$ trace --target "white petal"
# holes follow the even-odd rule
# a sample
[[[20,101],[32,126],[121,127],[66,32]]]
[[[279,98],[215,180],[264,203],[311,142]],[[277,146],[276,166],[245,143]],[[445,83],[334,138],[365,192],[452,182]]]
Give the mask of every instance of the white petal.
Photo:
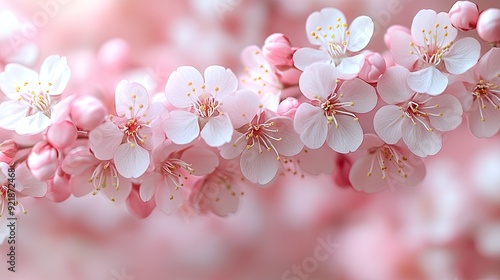
[[[61,57],[58,55],[53,55],[46,58],[41,67],[39,79],[41,83],[41,87],[45,90],[49,90],[50,95],[57,95],[61,94],[64,90],[70,78],[70,69],[68,65],[65,57]],[[51,83],[52,85],[47,84]]]
[[[347,49],[352,52],[357,52],[365,48],[368,44],[373,34],[374,30],[374,24],[371,18],[367,16],[360,16],[354,19],[349,27],[350,34]]]
[[[340,73],[339,78],[344,79],[351,79],[357,76],[361,69],[363,65],[364,61],[364,54],[359,54],[351,57],[347,57],[342,59],[339,65],[337,65],[337,69]]]
[[[0,127],[4,129],[11,130],[15,130],[19,125],[21,119],[25,118],[27,114],[29,109],[25,103],[15,100],[8,100],[0,104]]]
[[[467,71],[477,63],[480,56],[480,51],[481,47],[479,43],[476,39],[470,37],[459,40],[452,45],[448,52],[443,55],[443,59],[446,67],[446,70],[452,74],[461,74]]]
[[[163,187],[165,187],[161,184],[165,182],[163,182],[163,177],[161,174],[157,173],[151,173],[145,175],[141,183],[139,191],[140,197],[143,202],[146,202],[150,200],[154,195],[156,188]]]
[[[20,119],[16,128],[16,133],[23,135],[32,135],[37,134],[42,132],[51,125],[52,121],[49,117],[40,112],[39,112],[32,115],[24,117],[25,118]]]
[[[21,91],[27,81],[30,85],[36,83],[38,80],[38,74],[34,71],[24,66],[17,64],[8,64],[5,68],[4,72],[0,74],[0,88],[9,99],[15,99],[19,98],[19,94],[17,91],[17,87],[21,87]]]
[[[329,95],[334,92],[337,85],[337,80],[339,73],[335,67],[335,66],[328,64],[315,64],[306,68],[300,77],[299,82],[299,86],[301,91],[307,98],[312,100],[316,99],[325,101]]]
[[[420,93],[426,93],[430,95],[438,95],[442,93],[446,88],[448,84],[448,80],[447,76],[442,73],[437,69],[433,66],[431,66],[415,72],[411,72],[408,76],[408,84],[413,91]]]
[[[116,88],[115,93],[115,98],[116,112],[118,116],[125,116],[130,119],[140,117],[145,113],[148,108],[149,100],[149,96],[147,90],[143,86],[139,84],[134,82],[130,83],[130,82],[126,80],[122,80]]]
[[[318,39],[311,35],[311,32],[318,32],[317,28],[321,27],[322,34],[327,34],[326,38],[331,38],[332,34],[340,35],[333,29],[331,30],[327,27],[336,25],[338,18],[341,25],[347,22],[346,21],[344,14],[339,10],[335,8],[324,8],[318,12],[313,12],[308,18],[306,22],[306,32],[310,43],[314,45],[320,45],[324,44],[324,40],[322,36],[318,36]]]
[[[107,160],[112,159],[118,147],[122,142],[123,136],[123,132],[113,123],[109,122],[105,122],[97,127],[89,133],[89,144],[96,158],[102,160]]]
[[[461,124],[462,120],[462,116],[463,112],[461,103],[456,97],[449,94],[444,94],[432,98],[427,104],[431,106],[435,105],[435,108],[430,108],[427,112],[431,113],[429,117],[431,125],[436,129],[440,131],[450,131],[455,129]]]
[[[200,130],[198,120],[198,116],[192,113],[179,110],[170,112],[170,117],[163,121],[163,128],[167,136],[171,140],[176,144],[186,144],[191,142],[199,136]]]
[[[262,153],[259,153],[259,149],[256,145],[248,150],[244,150],[241,157],[240,161],[240,165],[242,173],[249,181],[263,185],[268,183],[276,176],[278,169],[278,161],[274,152],[263,149]]]
[[[280,142],[271,140],[272,143],[278,151],[280,155],[289,156],[293,156],[299,153],[303,149],[304,145],[301,141],[299,136],[293,127],[293,120],[287,117],[277,117],[271,118],[265,122],[269,123],[271,122],[275,124],[271,128],[278,130],[276,133],[268,133],[277,138],[281,138]]]
[[[112,201],[118,204],[125,202],[125,201],[129,195],[132,189],[132,185],[131,181],[119,175],[118,174],[118,178],[114,179],[111,176],[107,178],[106,187],[102,188],[102,191],[107,198]],[[113,184],[115,180],[117,181],[119,185],[117,189],[113,185]]]
[[[412,49],[409,45],[412,41],[411,35],[401,31],[397,31],[392,34],[390,41],[390,47],[391,45],[390,51],[392,55],[395,62],[400,65],[408,69],[413,70],[415,64],[420,57],[416,54],[409,54]]]
[[[46,195],[47,189],[47,184],[36,179],[28,168],[25,161],[16,168],[16,184],[22,189],[21,194],[36,197],[42,197]],[[16,190],[18,187],[16,185]]]
[[[255,116],[260,110],[259,106],[262,105],[257,94],[249,90],[240,90],[236,92],[236,94],[227,96],[224,100],[220,107],[221,111],[229,115],[234,128],[237,129],[244,125],[250,123]]]
[[[395,66],[387,69],[386,71],[380,78],[377,85],[377,90],[380,96],[386,103],[391,104],[396,104],[407,101],[414,95],[415,91],[412,90],[407,83],[407,77],[410,72],[405,68],[401,66]]]
[[[169,103],[178,108],[185,108],[189,107],[198,96],[202,94],[203,79],[201,75],[198,70],[193,67],[189,66],[181,66],[176,71],[172,72],[167,81],[165,88],[165,94],[167,99]]]
[[[218,147],[230,141],[232,136],[233,131],[233,127],[229,118],[227,114],[219,115],[215,117],[210,118],[201,131],[201,136],[209,146]]]
[[[337,128],[334,123],[330,125],[327,137],[327,142],[330,147],[335,151],[341,153],[347,153],[352,152],[358,149],[362,142],[363,138],[363,132],[359,122],[355,120],[349,116],[338,115],[334,117],[336,118],[339,126]]]
[[[147,169],[149,165],[150,161],[150,157],[148,151],[141,147],[137,145],[130,143],[124,143],[118,147],[115,153],[114,159],[116,168],[121,175],[126,178],[137,178],[143,174]]]
[[[167,215],[171,215],[177,212],[181,207],[184,201],[182,194],[180,189],[175,188],[172,184],[167,182],[167,184],[162,184],[160,187],[156,188],[155,199],[157,207]]]
[[[374,128],[378,136],[388,144],[395,144],[401,139],[402,135],[402,130],[401,126],[404,119],[404,115],[402,110],[400,107],[393,105],[388,105],[383,107],[378,110],[374,117]]]
[[[496,84],[500,84],[500,63],[495,63],[500,60],[500,48],[491,48],[488,52],[481,57],[478,67],[479,72],[482,77],[490,82],[497,81]]]
[[[405,143],[411,152],[420,157],[426,157],[429,155],[435,155],[441,149],[442,143],[441,135],[436,131],[429,132],[424,126],[419,124],[415,125],[411,122],[404,122],[402,126],[403,139]]]
[[[372,168],[374,160],[376,163],[375,155],[370,155],[370,154],[360,158],[354,162],[349,173],[349,180],[354,188],[359,191],[363,191],[368,193],[372,193],[381,191],[388,186],[388,178],[383,179],[383,175],[380,168],[377,164]]]
[[[375,90],[372,86],[360,79],[356,78],[354,79],[345,81],[341,86],[338,91],[340,95],[339,100],[342,102],[352,102],[352,106],[346,108],[349,112],[365,113],[369,112],[376,106],[377,100],[377,96]]]
[[[214,96],[219,100],[223,99],[228,94],[236,92],[238,85],[238,80],[233,72],[229,69],[219,66],[211,66],[206,69],[204,73],[205,83],[206,87],[205,90],[210,93]]]
[[[182,154],[181,159],[185,162],[192,165],[194,171],[193,175],[200,176],[206,175],[212,173],[219,164],[219,157],[210,150],[205,148],[197,147],[193,147],[188,149]]]
[[[293,55],[294,66],[303,71],[309,66],[316,63],[327,64],[331,64],[333,63],[332,59],[329,54],[325,51],[308,48],[299,48]]]
[[[242,133],[235,131],[230,142],[222,146],[220,152],[221,152],[221,156],[225,159],[232,159],[238,157],[244,150],[247,144],[247,142],[245,138]]]
[[[324,111],[320,108],[307,103],[302,103],[299,107],[296,112],[294,119],[294,128],[296,132],[300,134],[300,138],[303,143],[309,148],[314,149],[318,149],[325,143],[327,135],[328,129],[328,124],[326,119],[324,115]]]

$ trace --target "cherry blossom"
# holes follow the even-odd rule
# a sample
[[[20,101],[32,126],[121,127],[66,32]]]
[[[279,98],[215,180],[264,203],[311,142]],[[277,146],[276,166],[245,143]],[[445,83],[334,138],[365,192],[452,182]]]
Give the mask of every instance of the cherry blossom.
[[[443,12],[438,14],[432,10],[422,10],[417,13],[413,20],[411,28],[411,35],[400,31],[395,31],[390,38],[390,49],[396,63],[405,67],[413,72],[408,77],[408,83],[411,89],[417,92],[433,95],[438,95],[443,92],[448,84],[448,74],[462,74],[476,64],[480,55],[480,43],[475,39],[469,37],[454,41],[457,35],[457,30],[451,24],[448,14]]]
[[[9,130],[14,130],[19,134],[23,135],[30,134],[37,134],[45,130],[53,121],[55,105],[59,96],[65,89],[70,77],[70,70],[67,64],[66,58],[57,55],[53,55],[46,58],[41,67],[39,74],[32,70],[24,66],[17,64],[8,64],[5,68],[5,72],[0,73],[0,87],[9,100],[5,101],[0,104],[0,127]]]
[[[402,138],[405,143],[414,154],[423,157],[436,154],[440,150],[442,145],[441,132],[454,130],[461,123],[463,110],[461,105],[457,98],[449,94],[443,94],[435,97],[425,94],[417,93],[410,88],[406,81],[410,71],[401,66],[395,66],[388,69],[380,79],[378,84],[377,89],[382,99],[389,104],[379,109],[375,115],[374,120],[374,128],[380,138],[389,144],[395,144]]]
[[[181,207],[187,198],[187,188],[191,187],[195,180],[191,175],[201,176],[213,172],[219,163],[219,158],[210,150],[197,147],[187,147],[174,144],[168,139],[154,150],[153,157],[154,170],[141,177],[141,184],[139,194],[142,201],[149,201],[154,197],[157,207],[168,215],[176,213]]]
[[[306,48],[302,48],[296,51],[293,58],[297,68],[303,70],[308,66],[314,63],[323,63],[335,65],[338,69],[341,78],[352,78],[356,76],[362,68],[364,61],[364,54],[357,53],[367,46],[374,32],[374,24],[370,17],[362,16],[355,18],[349,27],[344,15],[340,10],[333,8],[325,8],[320,11],[312,13],[308,18],[306,24],[306,32],[310,43],[319,47],[319,49]]]
[[[407,150],[402,147],[395,145],[389,145],[376,136],[371,134],[366,134],[359,150],[362,155],[353,163],[349,173],[349,179],[353,187],[357,190],[370,193],[380,191],[388,187],[393,188],[395,184],[401,184],[407,186],[415,186],[424,179],[426,172],[425,166],[421,158],[413,155]]]
[[[164,121],[163,126],[167,136],[173,142],[177,144],[186,144],[192,142],[200,135],[208,145],[215,147],[220,146],[230,141],[233,129],[228,116],[221,110],[220,105],[225,96],[236,91],[238,84],[237,78],[230,69],[226,69],[220,66],[211,66],[206,69],[204,73],[204,79],[201,75],[195,68],[188,66],[180,67],[171,74],[165,87],[166,98],[171,104],[177,108],[187,109],[170,111],[170,117]]]
[[[276,113],[264,108],[258,97],[254,92],[247,90],[240,90],[234,95],[228,97],[223,105],[224,109],[230,116],[235,130],[231,142],[221,147],[221,154],[224,159],[232,159],[241,155],[240,160],[240,168],[245,178],[254,183],[264,185],[270,182],[277,175],[279,163],[282,157],[294,156],[302,150],[303,146],[297,134],[293,129],[293,122],[290,118],[276,115]]]
[[[87,148],[79,147],[72,150],[66,157],[62,164],[63,171],[71,176],[69,183],[71,187],[71,192],[75,197],[80,197],[89,193],[96,195],[102,191],[105,196],[112,202],[123,203],[131,191],[132,185],[131,181],[119,174],[117,168],[112,160],[98,160]]]
[[[149,165],[150,159],[150,152],[153,148],[151,122],[165,110],[163,105],[159,103],[154,103],[149,107],[149,99],[147,91],[142,85],[124,80],[118,84],[115,93],[115,100],[117,116],[109,116],[109,120],[89,132],[89,144],[97,159],[102,160],[109,160],[113,159],[117,170],[119,174],[126,178],[136,178],[140,176],[145,172]]]
[[[500,66],[498,62],[500,59],[500,49],[493,48],[483,56],[475,67],[459,77],[457,77],[458,82],[458,88],[453,88],[463,105],[464,110],[468,118],[469,128],[473,135],[482,138],[490,137],[496,134],[500,129]]]
[[[300,78],[299,85],[302,92],[311,102],[300,105],[295,114],[294,125],[295,130],[300,134],[300,138],[307,148],[318,149],[326,142],[330,148],[339,153],[346,153],[354,151],[360,146],[363,136],[363,131],[356,114],[369,112],[375,107],[377,100],[375,89],[365,82],[357,78],[345,81],[339,86],[339,72],[334,66],[326,64],[315,64],[307,68]]]

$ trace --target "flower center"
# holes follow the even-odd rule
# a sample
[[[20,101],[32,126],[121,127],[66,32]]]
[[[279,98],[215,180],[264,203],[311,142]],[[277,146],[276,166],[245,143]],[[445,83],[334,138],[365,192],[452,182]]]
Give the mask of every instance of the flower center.
[[[136,134],[139,128],[141,128],[141,126],[136,119],[129,119],[126,124],[124,129],[124,133],[129,136],[132,136]]]
[[[426,111],[432,109],[439,108],[439,104],[431,105],[425,105],[431,99],[429,98],[421,102],[416,101],[413,99],[408,102],[405,106],[400,106],[404,113],[404,116],[408,117],[412,122],[415,126],[419,123],[422,125],[431,133],[434,129],[430,125],[429,116],[441,117],[444,115],[441,113],[436,113]]]
[[[118,173],[115,166],[109,161],[101,162],[95,169],[88,182],[93,184],[94,188],[93,195],[95,195],[101,190],[107,187],[108,182],[110,181],[115,190],[119,190],[119,182]],[[109,198],[113,201],[114,201],[114,198]]]
[[[352,117],[356,121],[358,120],[357,116],[353,113],[344,109],[349,107],[354,106],[354,102],[341,102],[338,97],[343,97],[343,94],[333,93],[328,98],[325,102],[321,103],[320,106],[324,111],[324,114],[327,119],[328,124],[332,126],[333,122],[338,129],[339,125],[335,116],[338,114],[345,115]]]
[[[371,148],[368,153],[373,154],[373,156],[370,168],[366,176],[371,176],[374,168],[377,164],[382,173],[382,179],[386,179],[390,174],[391,178],[395,176],[404,179],[408,177],[408,175],[405,171],[405,167],[408,166],[407,162],[407,158],[400,153],[397,148],[389,145],[383,145],[383,146]]]
[[[478,101],[477,103],[479,107],[479,111],[483,122],[486,121],[484,115],[483,110],[487,108],[488,103],[492,105],[495,109],[499,109],[500,103],[500,93],[499,86],[492,83],[486,82],[484,80],[480,80],[471,93],[473,96],[473,101]]]
[[[188,180],[188,177],[183,174],[184,171],[189,173],[191,176],[195,171],[191,164],[189,164],[182,160],[175,158],[170,158],[161,163],[161,164],[157,170],[169,179],[174,185],[176,190],[184,186],[182,180]],[[172,200],[174,199],[173,195],[170,195],[169,199]]]
[[[326,27],[318,26],[314,32],[313,30],[310,34],[314,39],[322,41],[323,46],[332,59],[335,65],[338,66],[344,57],[348,57],[347,52],[347,46],[350,34],[347,23],[342,23],[341,18],[337,18],[335,26],[330,25]]]
[[[261,153],[265,150],[269,152],[273,150],[277,157],[277,160],[281,160],[280,154],[273,143],[277,141],[282,141],[282,137],[275,135],[280,131],[272,127],[275,126],[275,122],[271,121],[272,122],[267,121],[263,123],[260,123],[261,116],[266,113],[262,113],[256,116],[252,122],[247,124],[243,126],[240,129],[236,130],[244,134],[238,138],[232,146],[236,146],[236,143],[244,138],[246,142],[246,149],[248,150],[257,145],[259,153]]]
[[[194,109],[195,111],[200,117],[205,118],[211,117],[213,115],[218,115],[219,111],[218,110],[220,103],[213,97],[212,96],[208,97],[207,98],[205,94],[197,100],[194,104]]]
[[[21,206],[21,208],[24,214],[28,213],[27,212],[22,204],[19,203],[19,202],[13,194],[15,194],[15,190],[11,188],[7,187],[9,186],[9,182],[7,181],[1,184],[0,187],[0,217],[4,216],[4,211],[7,209],[8,212],[11,213],[9,207],[9,201],[13,202],[14,207],[15,206]]]
[[[441,65],[442,60],[442,56],[449,51],[450,48],[453,44],[453,40],[446,44],[444,44],[444,40],[448,37],[448,25],[443,26],[443,32],[442,37],[438,36],[438,33],[440,26],[439,24],[435,24],[435,30],[430,30],[422,29],[422,34],[425,44],[424,46],[417,46],[412,42],[408,43],[412,50],[410,50],[410,55],[416,55],[425,63],[437,66]]]

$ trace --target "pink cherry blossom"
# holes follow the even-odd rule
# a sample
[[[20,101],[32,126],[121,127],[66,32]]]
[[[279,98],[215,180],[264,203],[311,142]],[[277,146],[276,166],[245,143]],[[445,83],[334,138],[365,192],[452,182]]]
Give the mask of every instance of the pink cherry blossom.
[[[408,83],[411,89],[417,92],[433,95],[438,95],[443,92],[448,84],[448,74],[458,75],[465,72],[476,64],[480,55],[480,45],[478,41],[469,37],[454,41],[457,35],[457,30],[451,24],[448,14],[443,12],[438,14],[432,10],[422,10],[417,13],[413,20],[410,35],[405,32],[395,31],[391,37],[390,46],[391,52],[396,63],[405,67],[413,72],[408,77]]]
[[[32,149],[32,150],[28,157],[26,162],[28,166],[34,177],[41,181],[46,181],[53,177],[58,168],[59,162],[59,154],[56,148],[46,142],[38,142]]]
[[[363,143],[359,150],[362,155],[353,163],[349,173],[349,179],[353,187],[357,190],[370,193],[380,191],[388,187],[392,188],[397,184],[401,184],[407,186],[414,186],[420,183],[424,179],[426,172],[425,166],[421,158],[413,155],[405,148],[395,145],[390,145],[385,143],[375,135],[367,134],[364,137]]]
[[[98,160],[87,148],[81,147],[76,147],[67,155],[62,164],[62,170],[71,176],[69,183],[71,187],[71,192],[75,197],[80,197],[90,193],[94,195],[102,191],[105,196],[112,202],[123,203],[131,191],[132,185],[131,181],[120,175],[115,164],[112,160]]]
[[[500,49],[496,48],[491,48],[480,60],[476,66],[456,79],[460,82],[454,91],[462,103],[465,112],[467,116],[470,130],[476,137],[484,138],[494,136],[500,129],[500,72]]]
[[[480,38],[487,42],[494,43],[492,44],[496,45],[500,43],[500,8],[489,8],[481,13],[478,20],[477,27],[478,34]]]
[[[126,201],[127,208],[131,214],[138,218],[144,219],[145,218],[149,216],[156,207],[155,200],[152,199],[148,201],[144,202],[141,200],[139,192],[139,185],[133,185],[133,188]]]
[[[264,185],[270,182],[277,175],[279,163],[283,156],[288,157],[296,155],[302,150],[303,146],[298,135],[293,129],[293,122],[291,118],[279,116],[275,113],[269,110],[264,108],[258,97],[254,92],[247,90],[240,90],[235,95],[229,96],[223,106],[226,112],[230,115],[235,131],[231,142],[221,147],[221,154],[224,159],[232,159],[241,155],[240,160],[240,164],[241,170],[245,178],[254,183]]]
[[[70,147],[77,139],[77,129],[74,124],[69,121],[62,121],[52,125],[48,128],[46,136],[49,143],[54,147],[58,149],[62,149]]]
[[[180,67],[171,74],[165,87],[165,92],[167,100],[176,108],[186,109],[184,110],[175,110],[170,113],[170,117],[165,120],[163,124],[167,137],[177,144],[186,144],[192,142],[200,135],[207,144],[214,147],[218,147],[230,141],[233,129],[229,118],[220,108],[220,104],[227,95],[236,91],[238,84],[237,78],[230,69],[227,69],[220,66],[211,66],[206,69],[204,73],[204,79],[201,75],[195,68],[188,66]]]
[[[310,43],[320,47],[320,49],[302,48],[296,51],[293,58],[297,68],[303,70],[308,66],[314,63],[332,64],[337,67],[341,78],[352,78],[356,76],[362,68],[364,60],[364,55],[358,53],[367,46],[374,32],[374,24],[370,17],[364,16],[356,17],[349,27],[345,17],[340,10],[333,8],[325,8],[320,11],[313,12],[308,18],[306,24],[306,32]]]
[[[240,87],[243,89],[247,89],[257,93],[264,107],[274,111],[276,110],[280,101],[282,91],[285,87],[281,81],[277,70],[271,63],[267,61],[265,55],[264,57],[263,52],[258,46],[247,46],[241,53],[241,58],[244,68],[245,73],[240,76]]]
[[[410,88],[406,81],[409,74],[409,70],[401,66],[395,66],[388,69],[378,82],[377,89],[382,99],[389,104],[379,109],[375,115],[374,120],[374,128],[380,138],[389,144],[395,144],[402,138],[405,143],[414,154],[423,157],[436,154],[442,147],[441,132],[454,130],[461,123],[463,110],[461,105],[457,98],[448,94],[444,94],[435,97],[425,94],[417,93]]]
[[[279,33],[274,33],[266,38],[265,43],[262,49],[263,55],[267,61],[273,65],[277,68],[281,70],[286,70],[294,66],[293,59],[293,55],[297,48],[293,48],[290,41],[286,35]]]
[[[119,174],[126,178],[136,178],[140,176],[145,172],[149,165],[150,159],[150,152],[153,148],[151,122],[158,116],[164,114],[165,109],[162,103],[154,103],[149,107],[149,98],[148,93],[142,85],[124,80],[118,84],[115,93],[115,100],[117,116],[110,116],[109,120],[97,127],[89,133],[89,144],[97,159],[105,161],[113,159]]]
[[[458,29],[463,31],[467,31],[475,28],[479,17],[479,10],[477,4],[469,1],[457,1],[452,7],[449,12],[450,21],[453,26]]]
[[[79,128],[83,130],[89,131],[95,128],[99,125],[104,122],[107,112],[104,106],[99,100],[94,97],[90,96],[82,96],[77,98],[71,105],[70,115],[75,125]]]
[[[142,201],[150,201],[153,197],[158,208],[168,215],[174,214],[180,209],[187,197],[187,189],[191,187],[195,180],[191,175],[201,176],[213,172],[219,163],[219,158],[210,150],[197,147],[186,147],[173,144],[169,139],[156,148],[153,153],[153,158],[154,170],[141,177],[142,180],[139,192]]]
[[[300,134],[300,138],[307,148],[318,149],[326,142],[330,148],[339,153],[346,153],[354,151],[360,146],[363,136],[363,131],[356,114],[369,112],[374,108],[377,102],[377,97],[374,88],[365,82],[357,78],[345,81],[339,86],[338,78],[340,74],[334,66],[327,64],[315,64],[307,68],[302,75],[299,83],[301,91],[311,102],[301,104],[295,113],[294,128]]]
[[[9,130],[14,130],[19,134],[36,134],[41,132],[47,128],[53,122],[53,116],[54,106],[57,102],[57,98],[64,90],[70,78],[70,71],[65,57],[61,57],[57,55],[46,57],[39,74],[32,70],[24,66],[17,64],[8,64],[5,68],[5,72],[0,73],[0,88],[10,100],[0,103],[0,127]]]
[[[387,67],[385,61],[383,57],[380,53],[369,51],[365,51],[364,63],[359,73],[359,78],[369,83],[376,83],[380,77],[385,71]]]

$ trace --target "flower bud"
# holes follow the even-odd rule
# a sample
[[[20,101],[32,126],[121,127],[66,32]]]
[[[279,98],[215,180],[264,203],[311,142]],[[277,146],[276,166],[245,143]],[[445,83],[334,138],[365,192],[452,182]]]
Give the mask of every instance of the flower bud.
[[[297,99],[292,97],[288,97],[282,101],[279,105],[277,111],[277,113],[281,116],[285,116],[291,118],[293,118],[299,105],[300,105]]]
[[[335,167],[332,179],[335,184],[339,187],[343,188],[347,188],[352,187],[349,179],[349,175],[352,165],[351,161],[344,155],[339,154],[336,158],[335,161]]]
[[[479,17],[477,25],[477,31],[480,38],[485,41],[491,43],[496,44],[500,43],[500,9],[496,8],[491,8],[482,12]]]
[[[469,1],[457,1],[452,7],[449,12],[449,17],[452,25],[456,28],[463,31],[467,31],[475,28],[479,17],[479,10],[477,4]]]
[[[269,36],[265,41],[263,48],[263,55],[269,63],[270,63],[280,70],[285,70],[289,68],[293,67],[293,54],[296,49],[292,47],[290,41],[284,34],[276,33]]]
[[[364,64],[359,73],[359,78],[369,83],[373,83],[377,82],[380,76],[385,72],[386,68],[386,64],[385,60],[381,54],[376,52],[366,51],[364,59]]]
[[[405,26],[399,25],[392,25],[387,29],[385,34],[384,35],[384,40],[385,44],[389,49],[390,47],[390,43],[391,39],[395,32],[403,32],[408,34],[412,34],[411,33],[410,29]]]
[[[145,218],[149,216],[152,212],[156,206],[155,199],[150,199],[149,201],[145,202],[142,201],[139,194],[139,189],[137,185],[133,185],[132,189],[129,195],[126,200],[126,204],[128,209],[135,217],[140,218]]]
[[[55,202],[60,202],[64,201],[69,197],[71,193],[71,189],[69,181],[70,176],[61,171],[56,173],[54,177],[46,182],[47,184],[47,192],[45,197]]]
[[[77,130],[74,124],[68,121],[64,121],[56,124],[53,124],[48,128],[46,136],[49,143],[54,147],[58,149],[63,149],[68,147],[73,144],[77,137]]]
[[[17,145],[14,141],[10,140],[3,141],[5,142],[0,143],[0,162],[3,162],[9,164],[11,163],[14,157],[18,150],[18,146]]]
[[[83,96],[76,99],[72,105],[71,112],[71,117],[75,125],[79,128],[84,130],[89,131],[93,129],[103,122],[107,112],[105,108],[101,102],[97,99],[93,97],[89,96]]]
[[[58,153],[56,149],[48,143],[44,142],[38,142],[33,148],[30,154],[27,159],[27,163],[28,167],[32,173],[35,178],[41,181],[46,181],[53,177],[58,167]]]

